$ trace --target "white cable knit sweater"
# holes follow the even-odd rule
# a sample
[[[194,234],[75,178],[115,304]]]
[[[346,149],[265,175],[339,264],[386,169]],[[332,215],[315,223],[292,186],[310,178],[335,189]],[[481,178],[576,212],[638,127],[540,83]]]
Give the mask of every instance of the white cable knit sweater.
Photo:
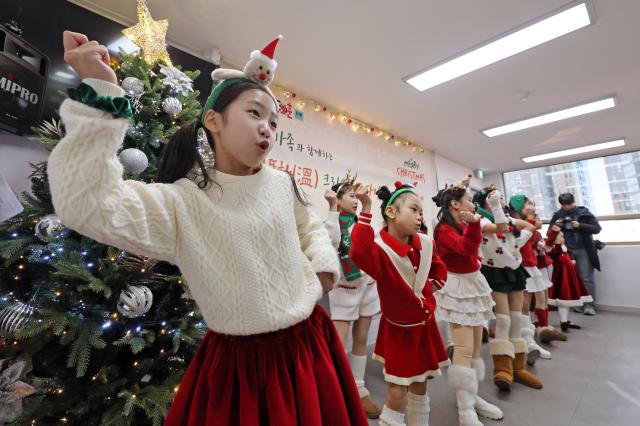
[[[180,268],[209,328],[224,334],[247,335],[273,331],[294,325],[309,316],[323,291],[316,272],[331,272],[336,282],[339,276],[339,262],[322,222],[295,198],[290,178],[284,173],[265,167],[252,176],[236,176],[215,172],[213,178],[222,187],[222,191],[215,185],[205,191],[186,178],[171,184],[148,184],[122,179],[123,169],[116,155],[121,146],[128,124],[127,119],[113,119],[111,115],[71,100],[65,100],[59,111],[68,132],[52,152],[48,164],[50,187],[55,211],[67,227],[96,240],[134,253],[172,262]],[[104,81],[85,79],[102,96],[123,96],[123,89]]]

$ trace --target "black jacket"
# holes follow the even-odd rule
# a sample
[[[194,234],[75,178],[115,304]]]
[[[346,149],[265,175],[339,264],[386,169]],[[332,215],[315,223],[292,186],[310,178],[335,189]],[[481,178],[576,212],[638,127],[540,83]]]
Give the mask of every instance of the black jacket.
[[[585,206],[579,206],[570,211],[565,211],[561,209],[555,212],[550,222],[551,225],[555,224],[556,220],[562,219],[569,215],[581,224],[574,232],[580,232],[584,246],[595,269],[600,270],[600,264],[593,238],[593,234],[598,234],[602,228],[593,214]],[[563,230],[564,234],[568,231]]]

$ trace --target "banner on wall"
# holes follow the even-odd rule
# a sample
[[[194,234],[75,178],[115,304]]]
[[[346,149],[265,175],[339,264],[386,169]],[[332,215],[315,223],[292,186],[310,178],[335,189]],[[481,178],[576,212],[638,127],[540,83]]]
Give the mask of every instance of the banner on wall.
[[[321,218],[326,217],[328,207],[324,197],[325,191],[344,178],[348,170],[357,175],[357,180],[366,186],[373,201],[372,208],[375,219],[380,221],[379,202],[375,193],[381,185],[391,185],[398,180],[404,183],[417,183],[417,190],[428,204],[433,194],[429,194],[431,186],[426,183],[433,180],[434,176],[427,176],[426,154],[414,152],[387,143],[369,134],[352,131],[350,127],[335,120],[329,122],[325,115],[297,109],[288,100],[279,100],[280,104],[278,129],[276,135],[274,147],[264,162],[267,166],[292,173],[301,188],[305,191],[314,210]]]

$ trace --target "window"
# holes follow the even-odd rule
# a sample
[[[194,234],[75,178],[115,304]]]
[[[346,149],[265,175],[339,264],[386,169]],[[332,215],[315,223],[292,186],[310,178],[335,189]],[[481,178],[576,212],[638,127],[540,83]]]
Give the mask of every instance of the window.
[[[557,200],[559,194],[565,192],[573,192],[577,204],[587,206],[595,216],[604,216],[622,214],[640,214],[640,152],[634,152],[529,169],[503,173],[505,188],[508,196],[522,192],[535,202],[537,212],[542,219],[550,219],[552,215],[559,207]]]

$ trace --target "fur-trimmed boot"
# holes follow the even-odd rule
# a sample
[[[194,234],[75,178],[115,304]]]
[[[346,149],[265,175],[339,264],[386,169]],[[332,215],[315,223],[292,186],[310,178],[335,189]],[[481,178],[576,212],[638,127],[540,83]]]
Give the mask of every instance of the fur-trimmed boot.
[[[492,356],[494,365],[493,374],[494,384],[501,390],[509,391],[514,378],[513,373],[513,359],[515,355],[514,350],[514,345],[510,341],[501,339],[495,339],[490,342],[490,352]]]
[[[525,369],[525,362],[527,346],[524,339],[510,339],[514,346],[515,356],[513,360],[513,376],[515,381],[529,387],[536,389],[542,389],[543,385],[542,381],[534,374],[526,370]]]
[[[494,420],[500,420],[504,418],[504,413],[500,408],[486,401],[476,394],[476,400],[474,407],[478,415]],[[472,359],[472,366],[476,373],[476,377],[479,383],[485,379],[485,364],[482,358]]]
[[[456,395],[459,417],[459,426],[483,426],[479,420],[474,405],[476,401],[478,386],[475,370],[454,364],[448,367],[447,373],[450,387],[456,391]]]
[[[537,360],[541,357],[541,352],[539,347],[534,339],[534,330],[528,327],[523,327],[521,330],[521,334],[527,345],[527,365],[533,366]]]

